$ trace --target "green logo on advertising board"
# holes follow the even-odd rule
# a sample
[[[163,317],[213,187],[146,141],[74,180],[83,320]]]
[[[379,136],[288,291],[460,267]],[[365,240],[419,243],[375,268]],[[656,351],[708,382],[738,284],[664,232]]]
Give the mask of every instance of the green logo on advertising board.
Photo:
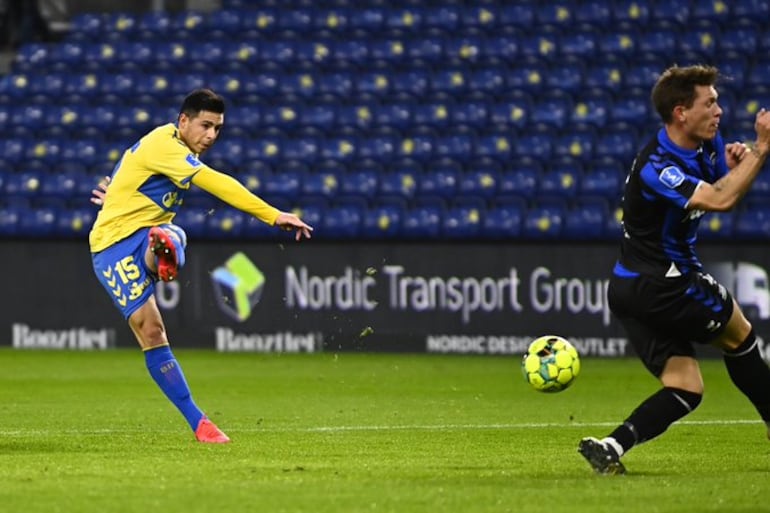
[[[211,275],[218,305],[223,312],[235,320],[242,322],[249,318],[253,308],[260,300],[265,282],[265,278],[263,274],[243,252],[234,253],[222,266],[216,268]]]

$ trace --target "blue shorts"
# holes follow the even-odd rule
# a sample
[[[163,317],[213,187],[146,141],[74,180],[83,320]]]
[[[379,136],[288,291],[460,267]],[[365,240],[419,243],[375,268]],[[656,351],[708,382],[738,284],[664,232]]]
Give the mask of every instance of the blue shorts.
[[[97,278],[108,293],[115,305],[127,320],[138,308],[146,303],[155,291],[155,284],[157,277],[147,269],[144,258],[149,242],[149,227],[139,230],[130,236],[97,253],[92,253],[93,268]],[[186,236],[181,228],[168,224],[160,227],[173,231],[179,237],[182,247],[177,248],[177,254],[180,268],[184,262],[184,246],[186,246]]]

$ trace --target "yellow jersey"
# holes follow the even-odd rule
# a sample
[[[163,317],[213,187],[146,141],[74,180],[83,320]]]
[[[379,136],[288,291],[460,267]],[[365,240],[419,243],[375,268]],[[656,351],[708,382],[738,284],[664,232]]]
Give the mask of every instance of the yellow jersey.
[[[250,192],[232,177],[214,170],[203,163],[199,159],[179,137],[175,124],[167,124],[154,129],[125,151],[121,159],[116,165],[101,209],[90,232],[89,239],[91,252],[96,253],[131,235],[140,229],[170,223],[183,202],[185,192],[194,184],[235,207],[256,217],[269,224],[273,225],[280,212]]]

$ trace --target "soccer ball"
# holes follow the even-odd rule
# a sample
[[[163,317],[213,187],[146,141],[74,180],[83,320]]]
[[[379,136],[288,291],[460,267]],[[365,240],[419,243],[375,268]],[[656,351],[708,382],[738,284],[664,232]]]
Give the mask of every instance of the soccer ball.
[[[523,374],[527,382],[536,390],[543,392],[559,392],[569,387],[580,372],[580,360],[577,351],[573,345],[564,338],[553,335],[548,335],[537,338],[530,344],[526,353],[523,357],[521,366]]]

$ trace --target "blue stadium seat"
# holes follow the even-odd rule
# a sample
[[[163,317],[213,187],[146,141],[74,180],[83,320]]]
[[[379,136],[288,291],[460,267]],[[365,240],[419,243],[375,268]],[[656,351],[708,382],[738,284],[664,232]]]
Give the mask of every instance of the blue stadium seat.
[[[479,61],[483,47],[482,38],[478,35],[466,32],[462,32],[452,37],[447,38],[444,47],[446,58],[451,62],[458,62],[463,68]]]
[[[534,95],[538,95],[542,93],[548,71],[546,66],[532,61],[528,61],[523,64],[521,64],[506,70],[506,76],[507,84],[510,89],[522,91]]]
[[[623,162],[630,162],[634,157],[639,149],[637,145],[636,135],[629,130],[618,130],[611,132],[598,135],[594,149],[594,155],[599,159],[603,157],[607,157],[617,159]]]
[[[515,144],[518,148],[519,142],[519,138],[514,137],[505,132],[497,132],[479,135],[476,139],[473,152],[474,157],[489,158],[496,159],[502,162],[508,162],[514,152],[513,148]]]
[[[535,25],[535,11],[532,6],[525,3],[517,3],[503,3],[499,8],[499,22],[500,26],[510,26],[517,27],[522,29],[529,30]]]
[[[611,109],[611,102],[604,93],[593,97],[582,97],[574,102],[569,121],[572,126],[580,125],[601,128],[605,125]]]
[[[65,208],[60,210],[57,214],[56,222],[53,231],[57,236],[67,238],[77,238],[86,239],[95,219],[97,211],[92,207],[80,207],[78,208]]]
[[[215,209],[206,216],[205,221],[206,222],[205,233],[207,238],[220,240],[237,238],[241,236],[241,232],[246,218],[246,214],[234,208],[227,206],[222,206],[219,208]]]
[[[520,202],[510,201],[491,207],[486,210],[481,223],[481,235],[488,239],[505,240],[514,240],[521,235],[522,220],[526,211],[526,207],[523,200]]]
[[[514,145],[514,154],[520,157],[529,157],[536,159],[547,161],[553,154],[553,143],[552,136],[547,133],[532,133],[526,134],[519,137],[515,138]]]
[[[421,103],[416,104],[411,107],[412,121],[414,124],[428,126],[439,129],[445,129],[450,126],[450,119],[447,105],[445,103],[433,102]]]
[[[463,126],[468,127],[474,130],[484,129],[488,127],[487,103],[478,101],[469,101],[451,105],[448,109],[450,121],[454,127]]]
[[[420,240],[425,240],[438,239],[441,234],[442,225],[444,213],[444,209],[437,205],[421,205],[409,208],[405,211],[402,223],[402,234],[405,239]]]
[[[541,173],[538,188],[538,193],[539,197],[544,197],[575,198],[581,182],[581,170],[578,164],[566,164],[564,165],[557,165]]]
[[[723,30],[719,40],[719,46],[720,52],[726,52],[731,51],[740,53],[744,55],[756,55],[758,41],[760,32],[753,26],[739,26],[735,27],[728,27]]]
[[[601,28],[606,28],[612,24],[612,4],[602,0],[590,0],[585,2],[581,2],[574,6],[572,14],[576,23],[580,25]]]
[[[532,109],[531,101],[527,98],[519,99],[493,103],[489,105],[489,120],[492,125],[510,128],[523,129],[527,126]]]
[[[570,135],[563,135],[554,138],[553,150],[555,156],[572,158],[582,162],[593,161],[593,149],[595,134],[591,131],[576,131]]]
[[[530,122],[541,124],[553,129],[561,130],[567,126],[573,109],[573,103],[569,97],[563,96],[564,97],[545,98],[535,102],[530,117]]]
[[[654,9],[650,9],[650,23],[653,25],[661,23],[676,23],[674,26],[683,27],[687,25],[690,18],[691,5],[689,0],[667,0],[664,2],[657,2]]]
[[[379,84],[375,82],[372,94],[384,96],[388,94],[407,96],[417,99],[427,99],[428,94],[431,90],[430,71],[426,69],[419,69],[399,71],[386,74],[379,74],[374,76],[390,77],[389,82],[380,92],[377,87]]]
[[[478,207],[465,205],[454,205],[447,208],[442,217],[442,223],[441,232],[444,238],[451,240],[465,240],[477,238],[481,233],[484,211]]]
[[[596,198],[584,197],[577,201],[575,205],[568,210],[563,229],[562,236],[575,240],[601,240],[604,236],[604,232],[606,221],[609,216],[609,205],[606,199],[600,198]]]
[[[368,40],[363,38],[349,39],[343,39],[331,41],[331,47],[332,57],[339,65],[356,66],[365,65],[372,56],[370,55]]]
[[[485,67],[470,71],[467,75],[468,86],[471,91],[482,93],[488,97],[493,97],[505,93],[508,87],[507,75],[505,69],[494,67]]]
[[[486,169],[482,168],[474,168],[469,165],[469,169],[460,174],[459,178],[458,195],[468,195],[485,199],[490,200],[496,197],[498,193],[498,188],[499,172],[488,167]]]
[[[338,175],[339,183],[339,191],[342,196],[352,196],[372,200],[376,198],[379,185],[379,175],[382,171],[379,167],[373,166],[361,166],[346,173]]]
[[[459,133],[446,133],[446,135],[437,136],[435,140],[434,153],[435,157],[440,159],[444,158],[457,162],[465,162],[472,158],[473,154],[474,140],[470,135]]]
[[[438,29],[446,33],[452,33],[460,27],[461,14],[461,10],[459,6],[455,5],[443,5],[428,6],[422,7],[422,22],[425,27],[429,29]]]
[[[650,98],[641,96],[628,96],[619,98],[613,103],[612,107],[609,111],[609,120],[613,122],[623,122],[631,124],[637,124],[642,120],[650,118],[653,113]]]
[[[373,120],[377,125],[382,126],[392,127],[398,130],[404,130],[412,127],[413,123],[413,114],[414,104],[403,102],[390,102],[378,105],[371,105],[370,110],[371,116]]]
[[[752,202],[746,202],[737,213],[733,229],[733,234],[736,239],[761,241],[766,240],[770,234],[770,208],[765,201],[754,201]]]
[[[727,241],[735,239],[733,231],[735,223],[736,213],[732,212],[709,212],[700,221],[698,232],[698,238],[705,241],[716,240]]]
[[[585,74],[584,81],[584,86],[589,90],[595,90],[600,91],[608,95],[614,95],[619,93],[623,86],[623,71],[625,67],[614,64],[595,64],[588,67]]]
[[[442,67],[433,71],[430,76],[430,89],[435,92],[445,93],[459,97],[468,91],[468,75],[467,70],[459,67],[451,68],[446,69]]]
[[[364,213],[362,225],[362,235],[367,238],[382,239],[394,239],[401,236],[401,228],[402,222],[405,212],[403,205],[398,203],[394,203],[376,205],[367,209]]]
[[[414,135],[409,135],[400,141],[396,149],[396,155],[400,158],[412,159],[421,162],[426,162],[432,159],[434,154],[435,138],[431,135],[418,133]]]
[[[711,62],[716,55],[718,50],[717,46],[720,39],[718,28],[714,27],[705,28],[697,27],[698,28],[683,31],[679,36],[678,41],[678,50],[699,55],[704,61]]]
[[[337,196],[340,185],[340,180],[337,173],[331,172],[318,172],[312,171],[305,174],[302,181],[301,194],[304,196],[320,196],[328,199],[332,199]]]
[[[525,214],[522,226],[522,236],[527,239],[538,240],[557,240],[561,237],[567,211],[565,204],[554,202],[549,202],[548,204],[538,205],[537,204],[529,208]]]
[[[516,197],[530,199],[536,197],[539,181],[539,177],[541,170],[534,166],[518,166],[517,168],[504,171],[500,174],[499,189],[499,193],[501,197]]]
[[[52,235],[56,227],[57,219],[60,215],[60,209],[51,207],[47,207],[37,206],[38,207],[28,209],[20,208],[17,224],[17,229],[19,234],[29,237],[46,237]]]
[[[417,187],[420,171],[414,168],[404,168],[397,171],[387,171],[379,176],[379,194],[383,197],[398,197],[406,199],[414,198],[417,191]]]
[[[438,197],[446,199],[451,199],[456,195],[461,171],[458,166],[454,166],[449,162],[442,165],[435,165],[421,173],[418,178],[417,185],[418,194],[422,197]]]
[[[381,30],[384,26],[385,20],[385,10],[382,6],[372,5],[365,5],[360,8],[350,10],[349,24],[352,28],[361,30],[370,34],[375,34]]]
[[[485,57],[512,64],[516,64],[520,56],[518,52],[519,46],[517,37],[510,35],[491,35],[481,40],[482,47],[481,49],[482,53]]]
[[[581,62],[590,62],[596,58],[598,51],[598,45],[596,39],[596,34],[586,31],[579,30],[575,31],[571,31],[561,35],[558,42],[559,50],[560,54],[566,59],[580,59]]]
[[[606,59],[618,59],[624,61],[631,61],[637,51],[637,41],[639,37],[635,30],[631,29],[623,30],[607,32],[598,35],[599,47],[599,52]]]
[[[444,58],[444,49],[442,40],[438,37],[424,36],[420,36],[407,41],[405,47],[407,58],[413,61],[418,60],[430,66],[438,63],[442,63]]]
[[[609,200],[616,200],[620,198],[622,194],[622,189],[626,174],[619,162],[612,160],[606,160],[601,163],[596,164],[593,168],[585,172],[582,179],[579,184],[579,188],[578,192],[581,196],[594,197],[603,197]]]
[[[376,135],[372,136],[359,138],[358,143],[358,150],[357,154],[360,159],[370,159],[379,162],[384,162],[392,158],[396,155],[397,147],[400,143],[400,138],[393,135]]]
[[[648,54],[659,56],[667,59],[676,52],[678,47],[677,34],[669,30],[650,30],[652,31],[640,33],[636,40],[638,51]]]
[[[335,205],[326,209],[323,215],[320,225],[316,230],[317,234],[325,239],[354,239],[361,236],[364,217],[364,207],[352,204],[346,204],[344,205]]]

